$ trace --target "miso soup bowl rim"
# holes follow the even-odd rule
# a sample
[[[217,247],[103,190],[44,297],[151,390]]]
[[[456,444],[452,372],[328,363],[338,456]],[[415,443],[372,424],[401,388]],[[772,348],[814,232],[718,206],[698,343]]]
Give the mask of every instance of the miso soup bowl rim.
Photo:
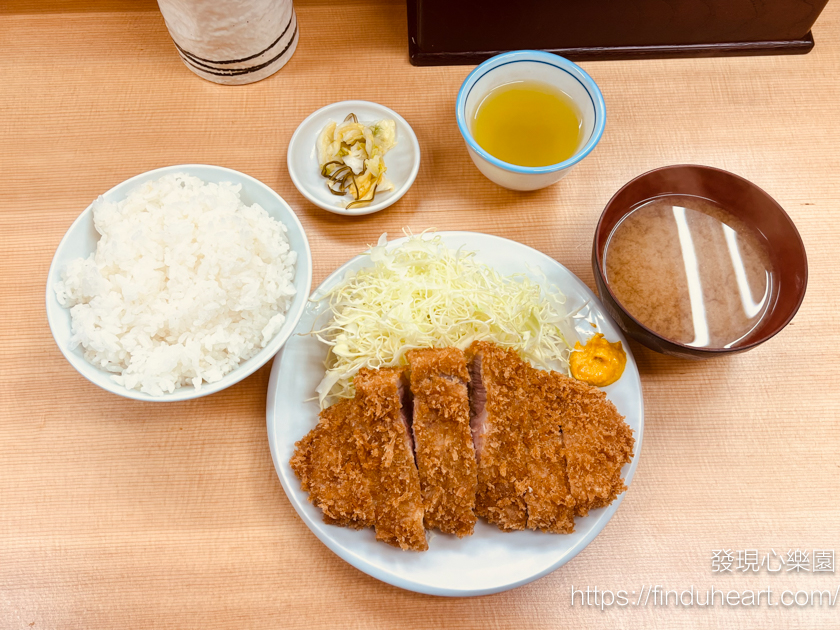
[[[525,174],[544,174],[564,170],[576,164],[588,155],[599,142],[604,132],[606,119],[606,108],[602,93],[594,80],[581,67],[565,58],[555,54],[537,50],[518,50],[494,56],[477,66],[465,79],[458,93],[456,104],[456,119],[461,134],[469,147],[489,163],[508,171]],[[496,158],[481,147],[473,137],[466,119],[466,103],[472,89],[479,79],[501,66],[520,62],[530,62],[545,63],[569,74],[583,86],[592,100],[595,120],[592,133],[586,144],[568,159],[560,163],[539,167],[529,167],[512,164]]]
[[[610,299],[627,319],[632,321],[647,334],[673,346],[684,354],[692,354],[698,357],[710,357],[722,354],[743,352],[751,349],[774,337],[790,323],[797,313],[804,299],[807,289],[808,273],[807,254],[800,234],[790,217],[781,205],[767,192],[749,180],[726,170],[698,164],[678,164],[656,168],[643,173],[624,184],[608,201],[597,223],[593,240],[593,270],[599,283],[608,292]],[[599,243],[599,234],[608,212],[619,195],[636,182],[658,172],[679,168],[690,168],[717,172],[745,183],[765,196],[770,203],[787,223],[803,257],[803,286],[789,315],[775,329],[765,332],[749,343],[728,348],[709,348],[690,346],[661,335],[645,325],[630,313],[612,290],[603,268],[605,250],[609,242],[609,237],[603,243]],[[660,195],[696,195],[674,191],[663,191]],[[620,221],[630,213],[631,208],[624,209]]]

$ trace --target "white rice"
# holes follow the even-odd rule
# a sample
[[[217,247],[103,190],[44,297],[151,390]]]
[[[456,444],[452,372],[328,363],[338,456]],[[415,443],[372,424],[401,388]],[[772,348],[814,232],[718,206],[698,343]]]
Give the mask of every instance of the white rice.
[[[125,200],[115,204],[100,198],[93,204],[94,225],[101,236],[94,254],[68,263],[55,287],[58,303],[70,309],[72,321],[72,349],[82,345],[86,359],[95,366],[114,373],[113,379],[127,388],[158,396],[182,386],[215,382],[260,351],[280,329],[295,293],[293,282],[297,254],[290,249],[285,227],[257,204],[246,206],[239,198],[240,185],[207,183],[186,174],[175,174],[142,185],[131,191]]]

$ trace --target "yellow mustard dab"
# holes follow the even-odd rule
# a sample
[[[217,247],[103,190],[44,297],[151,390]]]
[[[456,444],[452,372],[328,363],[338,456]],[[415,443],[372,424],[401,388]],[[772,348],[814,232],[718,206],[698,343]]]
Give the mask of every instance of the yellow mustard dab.
[[[626,354],[620,341],[612,343],[606,340],[603,334],[597,333],[583,346],[577,341],[569,359],[571,375],[576,379],[597,387],[604,387],[617,381],[622,375],[626,365]]]

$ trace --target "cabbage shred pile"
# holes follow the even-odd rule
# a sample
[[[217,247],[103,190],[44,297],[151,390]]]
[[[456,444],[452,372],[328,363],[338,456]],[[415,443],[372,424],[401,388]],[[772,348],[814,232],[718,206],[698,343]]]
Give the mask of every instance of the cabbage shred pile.
[[[534,366],[568,372],[568,359],[571,349],[570,340],[576,337],[571,320],[564,307],[565,297],[558,291],[547,291],[524,274],[504,276],[475,260],[474,253],[448,249],[439,237],[410,236],[402,245],[388,250],[385,233],[367,253],[373,265],[349,274],[326,294],[312,297],[317,302],[329,300],[327,312],[333,316],[325,326],[310,333],[331,347],[325,363],[326,373],[317,390],[322,409],[340,399],[354,397],[353,378],[359,369],[406,365],[405,355],[410,349],[455,346],[465,350],[474,340],[486,340],[514,350]]]

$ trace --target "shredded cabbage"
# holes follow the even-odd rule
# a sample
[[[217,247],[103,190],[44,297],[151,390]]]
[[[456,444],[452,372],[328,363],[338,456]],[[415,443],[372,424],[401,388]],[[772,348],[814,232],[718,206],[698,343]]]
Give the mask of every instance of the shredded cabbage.
[[[327,312],[333,316],[324,327],[310,332],[330,348],[325,364],[326,374],[316,389],[322,409],[341,398],[354,397],[352,380],[361,367],[376,368],[406,365],[405,354],[410,349],[455,346],[465,350],[474,340],[487,340],[515,350],[534,366],[568,372],[568,359],[571,349],[568,339],[576,338],[571,320],[564,307],[565,297],[557,290],[549,291],[523,274],[504,276],[474,259],[474,252],[448,249],[439,237],[410,236],[401,246],[386,250],[387,235],[383,233],[378,243],[366,252],[373,265],[348,274],[343,280],[326,293],[312,298],[316,303],[329,299]]]

